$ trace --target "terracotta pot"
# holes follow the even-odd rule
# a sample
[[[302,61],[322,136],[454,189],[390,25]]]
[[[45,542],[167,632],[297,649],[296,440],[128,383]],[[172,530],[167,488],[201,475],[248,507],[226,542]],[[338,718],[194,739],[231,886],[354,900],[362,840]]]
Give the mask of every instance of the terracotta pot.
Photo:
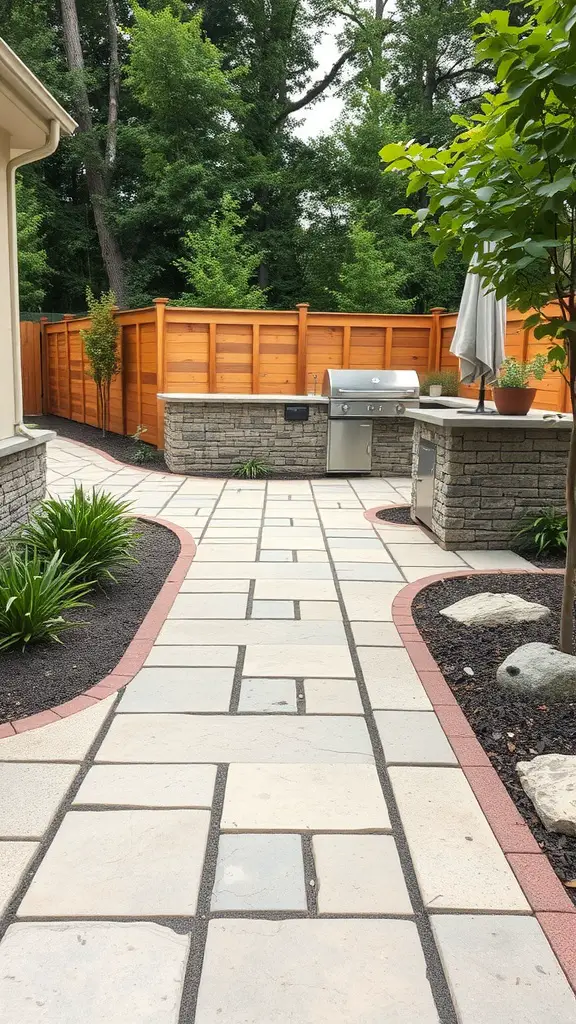
[[[535,388],[493,387],[493,399],[499,414],[513,416],[521,416],[526,415],[529,411],[535,398],[536,392]]]

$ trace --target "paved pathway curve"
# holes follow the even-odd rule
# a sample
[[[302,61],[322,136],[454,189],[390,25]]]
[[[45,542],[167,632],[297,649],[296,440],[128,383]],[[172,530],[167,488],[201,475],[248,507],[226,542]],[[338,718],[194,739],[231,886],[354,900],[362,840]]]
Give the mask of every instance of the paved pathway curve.
[[[0,1024],[289,1024],[576,1024],[575,998],[462,772],[391,619],[391,601],[406,583],[446,568],[519,565],[516,555],[443,552],[418,529],[369,523],[363,509],[406,500],[408,479],[249,482],[174,477],[121,466],[67,440],[50,444],[50,489],[66,495],[79,480],[131,498],[139,511],[157,514],[189,529],[199,544],[196,557],[143,669],[121,695],[56,723],[0,741],[0,896],[8,929],[0,946]]]

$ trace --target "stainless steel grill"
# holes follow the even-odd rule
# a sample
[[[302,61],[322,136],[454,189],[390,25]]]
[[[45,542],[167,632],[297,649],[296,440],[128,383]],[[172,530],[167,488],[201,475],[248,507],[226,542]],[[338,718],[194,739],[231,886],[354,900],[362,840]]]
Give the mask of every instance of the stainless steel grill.
[[[378,418],[403,416],[407,409],[419,407],[419,380],[415,371],[375,370],[327,370],[324,377],[322,394],[329,398],[328,413],[328,445],[327,472],[369,472],[372,465],[372,442],[373,420]]]

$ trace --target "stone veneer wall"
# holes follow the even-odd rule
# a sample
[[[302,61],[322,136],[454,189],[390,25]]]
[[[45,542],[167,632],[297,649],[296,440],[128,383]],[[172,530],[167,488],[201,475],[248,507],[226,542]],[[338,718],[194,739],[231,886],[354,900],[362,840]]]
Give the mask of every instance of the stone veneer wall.
[[[443,548],[498,549],[510,547],[514,521],[526,512],[548,506],[564,507],[565,477],[570,431],[554,429],[491,428],[483,429],[437,427],[416,421],[414,433],[414,469],[412,502],[414,508],[418,449],[420,437],[437,444],[437,454],[433,509],[433,529]]]
[[[328,417],[326,405],[310,403],[308,421],[285,421],[284,416],[284,403],[200,402],[172,402],[165,400],[165,458],[170,471],[182,473],[217,472],[228,473],[233,465],[258,457],[277,472],[321,476],[326,474]],[[396,475],[409,476],[411,468],[413,421],[401,418],[374,419],[373,438],[373,475],[380,476]]]
[[[43,443],[0,458],[0,534],[6,534],[19,524],[27,520],[33,506],[44,497],[46,486],[46,445]]]
[[[410,419],[399,417],[374,419],[372,446],[372,476],[401,476],[410,477],[412,462],[414,422]]]
[[[259,458],[277,472],[320,476],[326,473],[327,432],[327,407],[322,404],[310,404],[308,421],[285,421],[283,403],[231,402],[172,402],[165,400],[165,459],[170,471],[182,473],[213,472],[228,473],[234,465],[252,458]]]

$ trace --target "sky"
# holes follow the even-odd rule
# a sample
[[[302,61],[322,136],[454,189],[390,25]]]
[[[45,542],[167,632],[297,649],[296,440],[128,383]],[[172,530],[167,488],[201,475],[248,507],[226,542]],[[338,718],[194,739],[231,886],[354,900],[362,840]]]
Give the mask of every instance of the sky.
[[[296,134],[303,140],[308,140],[328,131],[331,125],[338,117],[342,110],[342,101],[336,94],[334,87],[328,89],[316,103],[304,110],[300,116],[301,123],[296,130]],[[319,65],[314,75],[314,81],[322,78],[333,65],[338,58],[341,51],[336,42],[336,38],[342,26],[342,19],[336,19],[321,41],[315,48],[315,56]]]

